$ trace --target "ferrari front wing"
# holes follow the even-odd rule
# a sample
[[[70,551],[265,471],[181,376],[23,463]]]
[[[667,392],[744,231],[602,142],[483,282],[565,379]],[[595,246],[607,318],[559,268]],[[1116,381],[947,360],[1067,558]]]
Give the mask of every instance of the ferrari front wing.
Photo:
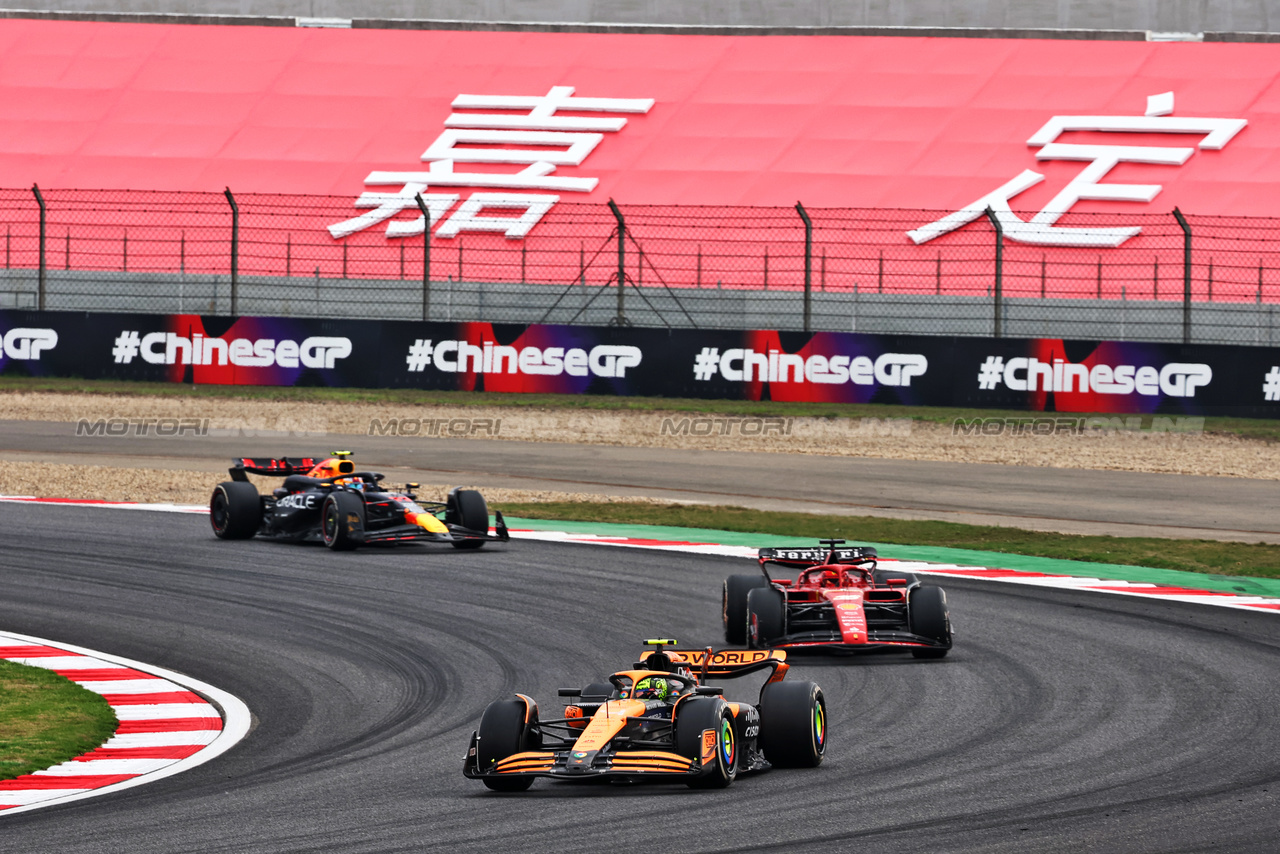
[[[950,649],[953,644],[941,642],[935,639],[901,630],[872,630],[867,632],[865,642],[857,643],[847,643],[839,630],[816,630],[794,633],[775,639],[770,639],[769,644],[772,648],[791,649],[811,647],[839,648],[845,651],[867,651],[886,648],[927,648]]]

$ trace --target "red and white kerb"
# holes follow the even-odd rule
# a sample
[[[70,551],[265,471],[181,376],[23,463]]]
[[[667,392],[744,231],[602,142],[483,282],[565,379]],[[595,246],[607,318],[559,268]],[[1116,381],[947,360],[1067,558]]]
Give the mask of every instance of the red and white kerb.
[[[246,706],[232,695],[185,676],[121,658],[22,635],[0,632],[0,658],[26,665],[49,669],[106,698],[120,722],[114,735],[98,748],[64,763],[0,783],[0,814],[8,814],[126,788],[186,770],[224,752],[247,734],[250,717]]]

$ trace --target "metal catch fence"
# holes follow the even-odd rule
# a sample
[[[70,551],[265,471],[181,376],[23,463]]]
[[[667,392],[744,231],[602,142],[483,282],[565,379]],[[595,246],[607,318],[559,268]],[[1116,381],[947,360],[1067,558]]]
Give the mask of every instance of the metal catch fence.
[[[957,214],[920,210],[555,204],[521,238],[508,238],[503,231],[518,218],[495,218],[482,230],[445,235],[436,211],[409,207],[391,215],[354,209],[350,197],[182,192],[44,190],[0,189],[4,267],[0,274],[0,308],[542,323],[1105,339],[1268,345],[1277,343],[1275,308],[1280,301],[1280,222],[1268,219],[1159,214],[1065,214],[1049,225],[1003,210],[973,215],[957,226]]]

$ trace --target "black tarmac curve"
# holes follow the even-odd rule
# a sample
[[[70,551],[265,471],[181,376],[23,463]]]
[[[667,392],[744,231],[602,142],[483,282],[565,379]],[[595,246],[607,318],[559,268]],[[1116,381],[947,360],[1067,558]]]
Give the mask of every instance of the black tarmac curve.
[[[948,580],[958,645],[943,662],[918,662],[904,656],[797,659],[791,677],[819,681],[829,702],[831,739],[827,760],[819,769],[774,771],[711,793],[670,786],[575,786],[543,781],[521,795],[496,795],[460,775],[463,751],[486,703],[518,690],[533,695],[553,715],[556,687],[581,685],[636,659],[642,637],[666,633],[689,645],[719,641],[719,580],[745,562],[612,548],[519,542],[475,553],[407,546],[333,555],[321,547],[216,542],[202,516],[0,504],[0,627],[144,660],[193,675],[239,695],[256,715],[256,729],[226,756],[190,772],[115,795],[0,819],[0,852],[169,852],[650,851],[1088,852],[1275,851],[1280,814],[1280,615]]]

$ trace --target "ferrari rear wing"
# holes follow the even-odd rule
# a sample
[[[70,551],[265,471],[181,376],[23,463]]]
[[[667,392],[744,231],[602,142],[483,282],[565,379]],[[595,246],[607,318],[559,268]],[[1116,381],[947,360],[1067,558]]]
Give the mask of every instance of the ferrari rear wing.
[[[235,459],[229,472],[233,480],[248,480],[245,476],[248,473],[259,475],[284,477],[292,475],[307,475],[321,460],[310,458],[297,458],[283,457],[279,459],[270,458],[266,459],[241,458]]]
[[[758,561],[762,566],[767,563],[796,567],[819,566],[831,563],[856,563],[877,559],[877,550],[870,547],[777,547],[758,549]]]

